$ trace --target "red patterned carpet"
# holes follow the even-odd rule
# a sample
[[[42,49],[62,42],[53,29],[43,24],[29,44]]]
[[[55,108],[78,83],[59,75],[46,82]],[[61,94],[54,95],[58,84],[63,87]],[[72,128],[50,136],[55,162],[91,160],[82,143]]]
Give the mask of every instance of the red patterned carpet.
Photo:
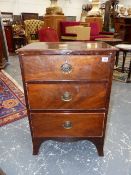
[[[16,83],[8,74],[3,71],[0,71],[0,126],[2,126],[4,125],[20,119],[26,116],[27,116],[26,111],[24,96],[24,95],[22,91]]]

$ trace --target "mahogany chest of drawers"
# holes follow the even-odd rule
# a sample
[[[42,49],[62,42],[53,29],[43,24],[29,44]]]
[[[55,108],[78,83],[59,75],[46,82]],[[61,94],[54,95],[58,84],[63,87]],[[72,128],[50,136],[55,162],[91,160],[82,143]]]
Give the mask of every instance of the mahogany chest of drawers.
[[[18,50],[23,81],[26,103],[32,138],[33,148],[33,155],[38,154],[39,148],[42,142],[49,139],[56,139],[61,141],[66,140],[78,140],[87,139],[94,143],[100,156],[103,156],[103,149],[105,134],[111,87],[114,62],[114,58],[116,53],[116,48],[100,42],[88,42],[46,43],[43,42],[39,43],[32,43]]]

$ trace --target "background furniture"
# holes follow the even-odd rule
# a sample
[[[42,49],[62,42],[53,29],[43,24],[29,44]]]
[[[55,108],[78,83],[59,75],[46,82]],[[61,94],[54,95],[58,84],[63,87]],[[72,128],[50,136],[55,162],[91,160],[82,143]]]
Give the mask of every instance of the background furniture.
[[[13,22],[13,13],[11,12],[1,12],[2,20],[4,25],[11,25]]]
[[[26,20],[24,21],[25,29],[25,35],[27,39],[28,44],[29,43],[39,41],[38,36],[38,30],[44,26],[44,22],[40,20],[36,20],[32,19],[30,20]]]
[[[56,30],[59,38],[60,38],[61,34],[60,27],[60,21],[66,20],[66,17],[63,15],[45,15],[44,18],[44,26],[45,28],[50,27]]]
[[[39,41],[43,42],[41,41],[46,42],[55,42],[59,41],[59,38],[56,31],[54,31],[56,30],[49,27],[47,28],[42,28],[38,31],[38,35]]]
[[[66,16],[66,20],[69,21],[76,21],[76,16]]]
[[[102,30],[103,28],[103,21],[102,17],[89,17],[87,16],[85,20],[86,23],[98,23],[99,31],[100,32],[104,31]]]
[[[27,13],[23,12],[22,14],[21,12],[21,16],[23,21],[33,19],[38,19],[39,17],[38,13]]]
[[[103,149],[109,102],[112,79],[112,73],[114,65],[114,58],[116,54],[116,48],[108,45],[106,43],[94,42],[66,42],[48,43],[36,42],[19,49],[19,54],[26,102],[33,144],[33,155],[38,154],[39,148],[43,141],[51,139],[75,141],[85,139],[92,141],[97,148],[99,156],[103,156]]]
[[[110,31],[110,22],[111,8],[111,1],[109,0],[107,1],[106,1],[103,8],[104,12],[104,21],[103,30],[106,31]],[[112,2],[114,2],[113,0]]]
[[[12,46],[14,46],[13,41],[13,32],[12,28],[13,18],[13,13],[9,12],[1,12],[1,19],[3,23],[4,27],[5,34],[7,43],[8,49],[9,52],[13,52],[14,51],[14,47]]]
[[[122,39],[117,38],[113,38],[110,37],[106,38],[97,38],[94,40],[98,41],[105,42],[113,46],[114,46],[121,43],[122,41]]]
[[[10,52],[14,52],[14,48],[13,35],[12,25],[4,25],[5,34],[7,42],[8,50]]]
[[[73,40],[73,41],[77,40],[77,35],[74,31],[72,32],[68,30],[67,32],[67,28],[69,27],[78,26],[86,26],[90,27],[90,40],[93,41],[97,38],[103,38],[112,37],[115,35],[111,32],[100,32],[100,27],[98,22],[89,22],[91,23],[83,22],[85,23],[70,21],[62,21],[60,22],[61,34],[61,38],[63,41],[66,40],[68,41]],[[83,29],[82,27],[81,29]]]
[[[77,34],[76,39],[76,40],[83,41],[81,40],[85,41],[90,40],[90,27],[85,27],[81,25],[77,25],[79,26],[70,26],[66,27],[66,33],[72,33]]]
[[[14,50],[15,50],[22,47],[23,46],[27,44],[27,41],[25,35],[18,35],[20,36],[15,36],[13,37],[14,43]]]
[[[125,70],[125,64],[127,53],[129,53],[130,52],[131,54],[131,44],[119,44],[115,46],[120,50],[117,52],[115,65],[117,66],[118,65],[119,57],[119,52],[123,52],[123,60],[122,67],[121,71],[124,72]],[[130,61],[128,71],[128,75],[126,83],[127,82],[131,82],[131,78],[130,80],[131,74],[131,58]]]
[[[8,51],[6,38],[3,24],[1,14],[0,17],[0,69],[4,68],[6,65],[8,61]]]
[[[129,17],[118,17],[114,19],[115,23],[114,21],[115,27],[115,32],[119,34],[122,38],[125,43],[131,43],[131,18]]]
[[[23,21],[21,15],[13,15],[13,26],[15,24],[19,25],[23,24]]]
[[[69,40],[67,41],[72,40],[76,40],[77,36],[77,34],[75,33],[68,33],[66,30],[67,27],[72,26],[76,26],[80,25],[80,22],[70,21],[61,21],[60,23],[61,37],[62,40]]]
[[[15,50],[27,44],[27,38],[26,40],[24,25],[20,24],[14,24],[12,25],[13,29],[13,35],[14,49]]]
[[[93,41],[97,38],[103,38],[112,37],[115,35],[111,32],[100,32],[100,28],[99,23],[95,22],[90,22],[90,25],[89,25],[91,28],[90,36],[90,40]]]

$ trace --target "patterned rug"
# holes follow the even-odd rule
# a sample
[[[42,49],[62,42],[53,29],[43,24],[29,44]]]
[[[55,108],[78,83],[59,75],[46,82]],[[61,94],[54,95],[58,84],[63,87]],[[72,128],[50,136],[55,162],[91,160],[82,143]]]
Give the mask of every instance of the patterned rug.
[[[22,89],[21,90],[19,86],[15,81],[15,80],[8,75],[8,74],[3,71],[0,71],[0,126],[7,124],[22,118],[26,116],[27,116],[26,111],[24,96]]]
[[[126,70],[123,74],[122,72],[118,70],[114,70],[113,73],[113,78],[114,80],[126,83],[128,81],[126,80],[130,81],[127,79],[128,77],[128,73]]]
[[[128,54],[125,62],[125,71],[123,72],[121,72],[122,64],[122,55],[120,55],[119,62],[118,61],[118,66],[114,68],[113,75],[113,79],[118,81],[126,83],[127,82],[128,74],[129,65],[131,57],[131,54]]]

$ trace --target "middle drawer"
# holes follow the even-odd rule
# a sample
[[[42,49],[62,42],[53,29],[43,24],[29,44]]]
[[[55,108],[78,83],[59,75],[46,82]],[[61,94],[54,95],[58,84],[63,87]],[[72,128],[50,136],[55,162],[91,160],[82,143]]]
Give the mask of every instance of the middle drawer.
[[[69,109],[74,110],[72,109],[80,110],[97,109],[101,109],[105,108],[106,104],[107,83],[90,83],[84,84],[86,83],[81,84],[75,83],[61,83],[59,84],[29,84],[28,83],[27,88],[29,107],[31,109],[49,110],[58,109],[62,110]]]

